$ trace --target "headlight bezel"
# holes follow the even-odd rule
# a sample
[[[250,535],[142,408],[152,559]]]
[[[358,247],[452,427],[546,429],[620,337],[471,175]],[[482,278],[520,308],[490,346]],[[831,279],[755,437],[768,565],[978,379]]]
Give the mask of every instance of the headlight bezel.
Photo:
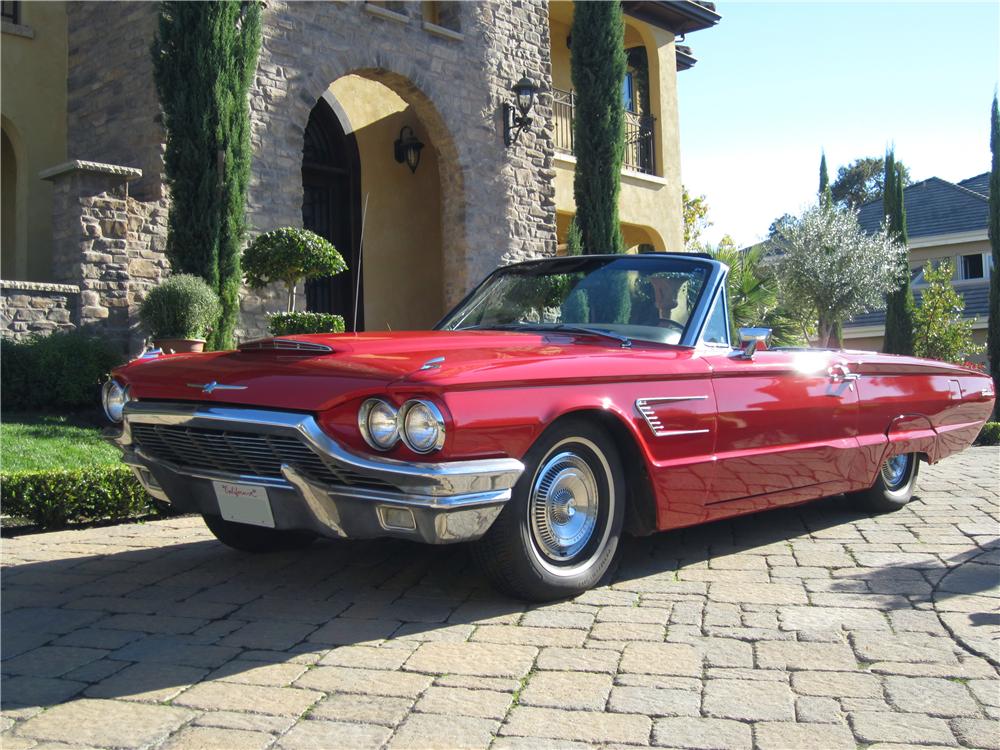
[[[387,399],[377,398],[369,398],[362,403],[358,412],[358,426],[363,438],[368,445],[378,451],[389,451],[398,444],[400,437],[398,410]],[[388,408],[393,416],[394,428],[389,440],[381,444],[373,435],[369,425],[370,415],[375,408],[382,406]]]
[[[124,409],[131,399],[130,386],[122,385],[116,378],[111,378],[102,385],[101,401],[103,410],[107,419],[115,424],[122,424],[124,417]],[[111,400],[113,393],[117,399],[113,405]]]
[[[445,443],[446,435],[446,426],[442,412],[433,402],[425,399],[411,399],[403,404],[398,413],[398,432],[401,439],[408,449],[417,454],[427,454],[441,449]],[[413,409],[419,407],[426,409],[436,426],[436,433],[434,442],[425,448],[418,447],[412,439],[407,428],[408,418]]]

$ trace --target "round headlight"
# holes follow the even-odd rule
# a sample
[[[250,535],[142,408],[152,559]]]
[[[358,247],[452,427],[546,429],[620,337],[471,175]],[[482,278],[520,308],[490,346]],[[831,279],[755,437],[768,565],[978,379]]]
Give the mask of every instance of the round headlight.
[[[130,399],[128,387],[124,387],[117,381],[112,379],[106,382],[102,389],[102,404],[106,415],[109,420],[116,423],[120,423],[123,418],[123,411],[126,404]]]
[[[426,453],[439,449],[443,446],[445,438],[445,427],[444,420],[440,411],[432,402],[420,400],[412,400],[403,405],[401,412],[402,418],[402,426],[401,435],[404,442],[412,451],[419,453]]]
[[[378,450],[387,450],[393,447],[399,438],[397,423],[397,413],[391,404],[380,399],[368,399],[361,406],[358,417],[359,428],[364,438],[369,445]]]

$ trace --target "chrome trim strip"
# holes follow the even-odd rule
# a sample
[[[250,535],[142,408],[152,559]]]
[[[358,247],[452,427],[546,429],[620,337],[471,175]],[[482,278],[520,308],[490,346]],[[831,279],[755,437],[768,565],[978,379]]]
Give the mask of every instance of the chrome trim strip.
[[[708,433],[709,429],[685,430],[670,430],[666,429],[652,408],[652,404],[663,403],[675,403],[679,402],[707,400],[708,395],[687,395],[683,396],[675,396],[640,398],[635,401],[635,406],[655,436],[660,437],[676,436]]]
[[[710,433],[710,429],[685,430],[662,430],[656,433],[657,438],[658,437],[679,436]]]
[[[348,450],[325,434],[311,415],[296,412],[199,404],[186,404],[133,401],[126,405],[122,432],[113,439],[121,448],[132,447],[130,424],[137,423],[181,425],[219,428],[223,426],[238,427],[264,433],[295,433],[327,460],[357,474],[381,480],[398,488],[405,495],[444,497],[497,492],[511,489],[523,471],[525,466],[517,459],[505,458],[469,460],[436,463],[430,462],[409,462],[396,459],[367,457]],[[350,488],[351,495],[357,494],[356,489]]]
[[[203,393],[210,394],[216,390],[244,390],[248,388],[248,386],[242,385],[233,385],[221,384],[216,381],[212,381],[209,383],[202,384],[196,383],[187,383],[187,387],[201,389]]]

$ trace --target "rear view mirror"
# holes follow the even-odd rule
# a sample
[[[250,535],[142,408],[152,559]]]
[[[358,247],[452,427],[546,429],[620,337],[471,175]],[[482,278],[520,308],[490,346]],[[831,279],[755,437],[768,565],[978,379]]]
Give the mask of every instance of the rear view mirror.
[[[743,358],[748,359],[752,359],[756,351],[760,348],[766,349],[768,341],[771,335],[771,329],[763,327],[747,327],[739,329],[739,336],[741,344]]]

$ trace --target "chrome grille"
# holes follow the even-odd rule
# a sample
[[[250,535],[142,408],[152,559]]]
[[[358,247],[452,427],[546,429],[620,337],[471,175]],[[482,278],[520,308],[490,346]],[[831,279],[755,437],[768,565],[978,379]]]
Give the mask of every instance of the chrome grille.
[[[329,484],[395,489],[384,481],[364,476],[328,463],[301,439],[293,436],[254,433],[232,430],[221,430],[172,425],[130,423],[130,429],[133,442],[151,456],[189,469],[282,479],[281,465],[286,464],[300,470],[314,480]]]

